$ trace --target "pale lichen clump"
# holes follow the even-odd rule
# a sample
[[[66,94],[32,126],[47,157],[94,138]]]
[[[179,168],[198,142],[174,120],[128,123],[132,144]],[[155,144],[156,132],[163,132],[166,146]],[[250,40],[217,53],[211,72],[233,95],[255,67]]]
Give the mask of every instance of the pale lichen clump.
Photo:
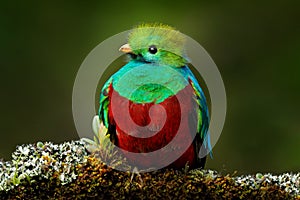
[[[8,191],[16,187],[21,184],[29,184],[36,181],[35,178],[46,179],[50,180],[54,177],[58,177],[61,185],[63,185],[71,182],[76,179],[77,175],[74,170],[76,165],[80,163],[84,163],[88,154],[82,141],[73,141],[69,142],[66,142],[62,144],[54,144],[49,142],[23,145],[17,147],[15,152],[12,155],[12,160],[7,162],[0,162],[0,191]]]
[[[278,175],[273,175],[270,173],[264,174],[258,173],[255,175],[246,175],[234,177],[233,178],[237,185],[250,187],[248,188],[253,189],[258,189],[263,187],[272,186],[277,186],[282,190],[292,195],[293,196],[299,196],[300,194],[300,173],[285,173]]]

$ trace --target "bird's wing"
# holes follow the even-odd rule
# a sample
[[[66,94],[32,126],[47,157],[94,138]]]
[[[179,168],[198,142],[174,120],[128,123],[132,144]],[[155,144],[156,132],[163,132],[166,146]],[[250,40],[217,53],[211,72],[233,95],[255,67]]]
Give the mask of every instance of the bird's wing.
[[[102,121],[106,128],[108,128],[109,124],[108,114],[109,98],[110,87],[112,83],[112,78],[110,78],[104,85],[101,91],[100,96],[100,101],[99,114],[99,119]]]
[[[112,77],[108,80],[107,80],[103,87],[101,91],[100,97],[100,101],[99,112],[98,111],[100,121],[101,121],[108,130],[108,134],[110,134],[110,137],[113,143],[114,142],[116,141],[116,129],[115,125],[110,123],[109,114],[109,97],[110,91],[112,88]]]
[[[197,109],[197,118],[196,116],[197,122],[197,134],[196,139],[200,140],[200,142],[196,142],[196,147],[198,155],[199,155],[200,147],[201,151],[205,150],[205,154],[206,156],[209,151],[211,156],[212,156],[212,150],[210,142],[210,135],[208,131],[209,123],[209,114],[206,99],[202,90],[197,80],[189,68],[185,68],[188,75],[188,80],[194,91],[194,97],[196,102],[196,106],[200,109]],[[199,143],[203,145],[204,145],[202,149],[199,145]]]

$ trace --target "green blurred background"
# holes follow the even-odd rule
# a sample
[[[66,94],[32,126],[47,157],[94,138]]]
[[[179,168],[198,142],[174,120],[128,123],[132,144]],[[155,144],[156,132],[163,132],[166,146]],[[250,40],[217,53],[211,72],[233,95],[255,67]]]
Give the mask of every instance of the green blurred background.
[[[104,2],[96,1],[40,1],[0,2],[0,32],[1,96],[0,100],[1,120],[0,158],[10,159],[10,155],[18,144],[45,141],[62,142],[68,140],[78,139],[72,117],[72,89],[76,74],[83,60],[94,47],[107,38],[142,22],[162,22],[173,26],[196,40],[207,50],[218,66],[225,84],[228,98],[228,109],[226,123],[222,134],[214,149],[214,159],[208,159],[207,167],[226,173],[231,173],[236,170],[240,173],[299,171],[300,167],[300,39],[300,1],[276,1],[251,3],[243,1],[204,1],[155,1],[121,2],[116,1]]]

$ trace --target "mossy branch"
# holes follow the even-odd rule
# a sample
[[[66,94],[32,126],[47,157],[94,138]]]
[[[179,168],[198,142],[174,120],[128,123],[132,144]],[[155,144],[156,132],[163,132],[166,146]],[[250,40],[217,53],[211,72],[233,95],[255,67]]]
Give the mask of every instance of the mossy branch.
[[[118,171],[109,166],[126,165],[126,159],[120,157],[108,143],[107,130],[100,126],[94,126],[97,128],[95,141],[88,140],[82,141],[73,141],[60,144],[54,144],[50,142],[31,144],[18,146],[16,150],[12,155],[12,161],[0,161],[0,199],[85,199],[89,198],[98,199],[300,199],[300,173],[287,173],[279,175],[265,174],[258,173],[254,175],[234,176],[236,175],[223,175],[215,171],[195,169],[190,171],[187,165],[183,170],[168,169],[164,169],[152,172],[132,174],[131,172]]]

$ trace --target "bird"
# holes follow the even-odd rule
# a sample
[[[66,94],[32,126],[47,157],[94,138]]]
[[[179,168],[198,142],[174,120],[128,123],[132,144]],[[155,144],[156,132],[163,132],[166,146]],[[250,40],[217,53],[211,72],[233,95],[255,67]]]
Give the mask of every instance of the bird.
[[[127,55],[127,63],[123,66],[106,81],[100,93],[99,110],[98,114],[100,119],[108,130],[112,143],[121,149],[128,152],[144,154],[157,151],[167,146],[172,143],[170,151],[182,150],[176,157],[168,163],[164,163],[164,167],[178,169],[183,168],[187,165],[192,168],[204,168],[206,161],[206,156],[199,157],[199,153],[202,145],[206,152],[211,152],[210,139],[208,131],[209,123],[209,113],[205,95],[196,78],[188,66],[189,60],[185,48],[186,39],[183,34],[171,26],[158,23],[150,24],[141,24],[133,28],[128,35],[127,43],[121,46],[118,50]],[[158,158],[150,160],[147,158],[137,160],[133,157],[129,155],[127,159],[138,165],[145,166],[151,166],[151,163],[156,163],[156,166],[164,162],[170,154],[164,157],[160,153]],[[172,141],[177,137],[177,142],[173,143]]]

